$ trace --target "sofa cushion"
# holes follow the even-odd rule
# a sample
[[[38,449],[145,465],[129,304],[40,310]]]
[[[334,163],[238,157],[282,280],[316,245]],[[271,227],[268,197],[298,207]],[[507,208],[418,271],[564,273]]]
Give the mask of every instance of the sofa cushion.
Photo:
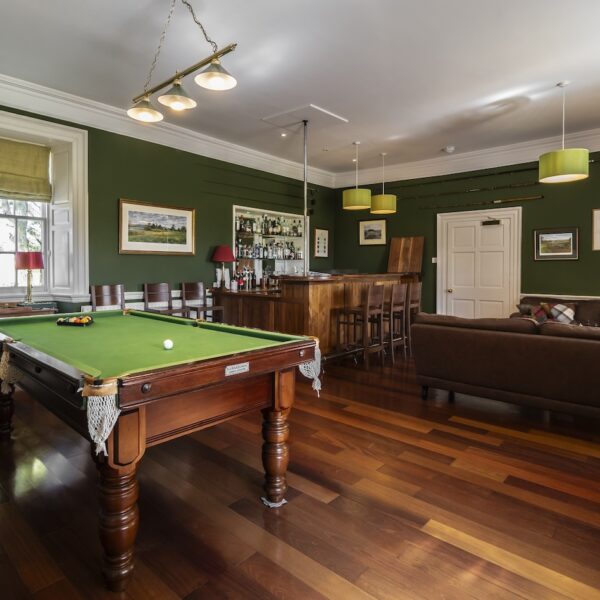
[[[553,320],[560,323],[569,324],[574,321],[575,313],[575,304],[565,303],[566,304],[559,303],[551,306],[551,315]]]
[[[596,340],[600,341],[600,327],[595,327],[560,323],[554,322],[547,322],[540,326],[540,333],[546,336],[563,337],[583,339]]]
[[[415,323],[443,326],[496,331],[504,332],[523,333],[530,333],[537,334],[539,328],[537,323],[534,319],[525,317],[521,318],[490,318],[470,319],[451,316],[422,313],[418,313],[415,318]]]
[[[575,319],[579,322],[586,324],[588,323],[592,324],[596,323],[600,324],[600,300],[586,300],[584,301],[579,301],[577,304]]]

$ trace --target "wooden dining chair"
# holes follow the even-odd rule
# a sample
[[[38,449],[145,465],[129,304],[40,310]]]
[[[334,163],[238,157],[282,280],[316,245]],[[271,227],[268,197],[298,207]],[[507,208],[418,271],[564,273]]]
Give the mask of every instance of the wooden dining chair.
[[[112,284],[110,285],[90,285],[90,292],[92,309],[93,313],[97,311],[97,307],[108,306],[120,306],[121,309],[125,309],[125,286],[122,284]]]
[[[190,314],[194,311],[196,312],[196,318],[201,318],[202,314],[206,319],[209,315],[206,313],[210,313],[210,320],[214,322],[222,322],[223,318],[223,313],[224,307],[217,305],[208,305],[204,284],[203,282],[183,282],[181,285],[181,293],[182,307],[188,310]]]
[[[189,317],[189,309],[185,308],[173,308],[172,295],[172,291],[170,283],[143,283],[144,299],[144,310],[148,312],[152,312],[160,314],[173,315],[180,315],[184,317]],[[151,307],[150,305],[156,303],[166,303],[167,307]]]

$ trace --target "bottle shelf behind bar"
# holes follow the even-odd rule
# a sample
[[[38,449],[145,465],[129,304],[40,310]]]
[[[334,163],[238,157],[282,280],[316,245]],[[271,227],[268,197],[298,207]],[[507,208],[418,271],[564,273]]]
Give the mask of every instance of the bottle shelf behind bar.
[[[273,275],[294,274],[304,272],[304,220],[302,215],[272,211],[262,210],[249,207],[233,206],[233,244],[234,252],[238,261],[238,269],[248,268],[257,280]]]

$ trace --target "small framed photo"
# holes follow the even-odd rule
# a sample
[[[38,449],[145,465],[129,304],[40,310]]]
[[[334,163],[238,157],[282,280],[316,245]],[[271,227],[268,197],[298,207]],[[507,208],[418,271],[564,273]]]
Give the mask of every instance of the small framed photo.
[[[126,199],[120,199],[119,248],[119,254],[150,254],[173,255],[195,255],[195,209],[150,204]]]
[[[593,209],[592,213],[593,229],[593,242],[592,249],[595,251],[600,249],[600,208],[596,209]]]
[[[578,260],[578,228],[574,227],[570,228],[563,228],[534,230],[534,257],[536,261],[547,260]]]
[[[321,228],[314,228],[314,258],[329,258],[329,230]]]
[[[386,219],[381,219],[379,220],[364,220],[358,222],[359,230],[359,245],[386,245]]]

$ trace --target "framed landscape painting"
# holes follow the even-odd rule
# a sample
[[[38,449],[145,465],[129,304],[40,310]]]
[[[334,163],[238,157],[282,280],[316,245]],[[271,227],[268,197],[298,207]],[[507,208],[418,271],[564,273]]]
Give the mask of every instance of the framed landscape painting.
[[[578,228],[558,228],[556,229],[546,229],[534,230],[534,257],[536,261],[545,260],[574,260],[578,259]]]
[[[359,245],[386,245],[386,219],[381,219],[379,220],[366,220],[358,222],[359,228]]]
[[[195,251],[194,233],[195,229],[195,209],[156,205],[124,199],[120,199],[119,253],[126,254],[194,255]]]

